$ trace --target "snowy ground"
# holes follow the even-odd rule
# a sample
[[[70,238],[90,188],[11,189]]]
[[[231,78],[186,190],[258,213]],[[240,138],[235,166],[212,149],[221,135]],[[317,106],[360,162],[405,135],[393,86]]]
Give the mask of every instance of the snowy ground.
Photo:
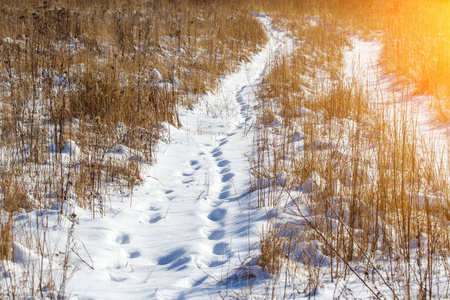
[[[160,143],[156,164],[148,167],[144,173],[145,183],[135,188],[132,196],[122,198],[111,196],[109,208],[104,218],[92,219],[90,212],[78,210],[79,222],[75,230],[75,236],[85,244],[79,254],[89,265],[81,261],[77,262],[78,269],[69,283],[68,291],[79,299],[194,299],[217,298],[239,292],[239,285],[227,286],[226,279],[251,258],[266,220],[266,210],[254,208],[256,202],[248,192],[250,180],[248,158],[253,149],[253,126],[256,120],[254,108],[257,104],[255,94],[257,86],[270,65],[273,57],[292,46],[291,40],[284,31],[271,27],[269,18],[260,15],[260,20],[268,31],[270,40],[266,47],[248,63],[241,66],[238,72],[223,78],[219,88],[215,93],[206,95],[193,110],[180,109],[181,129],[166,125],[166,139]],[[446,146],[448,133],[446,127],[432,121],[429,96],[405,96],[405,91],[393,86],[395,78],[391,76],[383,76],[378,64],[381,47],[376,41],[362,41],[354,38],[352,49],[345,54],[345,77],[350,78],[356,75],[363,82],[368,82],[376,101],[388,107],[391,112],[409,111],[410,119],[419,119],[417,135],[433,141],[436,153],[442,153]],[[315,295],[318,299],[328,299],[335,296],[340,284],[350,290],[352,297],[363,298],[372,296],[358,278],[352,277],[344,283],[323,281]],[[253,296],[259,295],[263,298],[265,286],[263,279],[254,287]]]
[[[435,99],[429,95],[416,95],[414,86],[399,83],[398,78],[393,74],[385,75],[379,63],[382,47],[377,40],[365,41],[352,37],[352,48],[345,53],[345,59],[344,80],[350,82],[355,78],[368,87],[372,101],[383,108],[392,122],[405,122],[408,132],[416,137],[423,149],[437,166],[448,165],[449,134],[450,136],[449,124],[443,124],[436,120],[431,104]],[[338,297],[357,299],[373,299],[374,295],[363,283],[359,278],[353,274],[343,281],[338,278],[332,283],[327,276],[327,269],[323,268],[324,277],[317,290],[313,295],[315,299],[330,299]],[[446,272],[443,264],[435,268],[440,281],[433,284],[433,297],[440,298],[448,298],[446,287],[448,287]],[[384,297],[400,298],[406,296],[405,291],[401,290],[394,290],[398,294],[394,295],[390,289],[396,286],[388,279],[389,286],[382,282],[373,282],[367,281],[369,287],[375,288],[374,291],[380,291]],[[419,286],[413,286],[412,290],[418,291]],[[365,278],[362,272],[361,277]]]
[[[132,196],[122,198],[111,196],[109,207],[104,218],[93,219],[88,211],[78,211],[79,221],[74,235],[85,244],[79,254],[87,263],[77,261],[78,270],[74,273],[67,290],[79,299],[192,299],[219,298],[218,291],[225,295],[227,287],[221,283],[250,256],[249,251],[257,244],[266,215],[264,210],[254,209],[248,190],[250,177],[248,159],[244,154],[251,153],[253,146],[253,125],[256,119],[254,109],[256,88],[274,56],[281,51],[285,51],[289,39],[285,38],[286,32],[272,28],[270,19],[262,14],[259,18],[267,30],[270,40],[263,50],[248,63],[241,66],[237,73],[224,77],[217,92],[205,96],[193,110],[180,109],[180,118],[183,126],[177,129],[166,124],[166,139],[158,145],[157,163],[147,168],[144,173],[145,183],[135,188]]]
[[[245,286],[228,285],[226,279],[256,254],[260,234],[267,219],[265,209],[255,209],[256,196],[249,193],[250,174],[247,154],[252,156],[254,126],[256,119],[254,108],[257,104],[255,97],[257,87],[276,55],[292,49],[292,41],[287,32],[273,27],[268,17],[260,14],[259,19],[264,25],[269,35],[269,42],[249,63],[243,64],[237,72],[222,78],[218,91],[207,95],[191,110],[180,108],[179,116],[183,125],[180,129],[165,124],[166,138],[160,142],[155,164],[146,168],[143,173],[144,182],[135,188],[132,195],[124,197],[110,195],[104,217],[92,219],[92,212],[76,208],[77,223],[74,228],[77,255],[71,255],[71,262],[77,266],[68,284],[66,292],[76,299],[217,299],[250,288]],[[363,81],[368,81],[381,105],[388,105],[393,111],[405,109],[404,99],[408,99],[406,107],[411,114],[419,119],[418,134],[432,140],[436,153],[443,153],[446,148],[449,132],[447,126],[432,121],[429,96],[400,97],[403,92],[393,93],[394,77],[382,76],[377,64],[381,47],[377,42],[353,39],[354,48],[346,53],[346,77],[351,78],[355,73]],[[344,285],[354,298],[367,298],[371,296],[357,277],[351,277]],[[321,299],[329,299],[336,295],[340,282],[329,282],[325,277],[314,297]],[[252,295],[256,298],[264,298],[265,281],[259,280]],[[48,213],[50,222],[56,222],[58,208]],[[26,256],[17,244],[16,255]],[[58,235],[61,243],[65,243],[66,235]],[[293,299],[298,295],[289,294]]]
[[[354,48],[346,52],[345,59],[345,72],[347,79],[351,80],[352,76],[358,77],[362,83],[366,83],[372,95],[372,99],[385,108],[393,121],[395,113],[399,119],[406,112],[405,118],[409,126],[409,130],[414,131],[414,135],[428,147],[428,151],[434,155],[438,162],[447,163],[447,153],[450,134],[449,124],[444,124],[436,120],[435,113],[431,107],[432,102],[437,100],[431,95],[416,95],[414,86],[410,85],[401,84],[394,74],[384,75],[379,60],[383,46],[375,40],[367,41],[363,41],[354,37],[352,41]]]

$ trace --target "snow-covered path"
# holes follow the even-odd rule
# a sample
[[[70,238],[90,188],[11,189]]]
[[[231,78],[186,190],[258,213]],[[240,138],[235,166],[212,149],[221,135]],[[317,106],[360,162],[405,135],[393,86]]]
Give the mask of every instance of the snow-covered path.
[[[437,164],[448,164],[448,159],[447,155],[449,147],[450,137],[449,123],[444,124],[435,119],[436,114],[431,107],[432,102],[437,100],[432,96],[424,94],[422,95],[416,95],[414,86],[398,84],[398,80],[394,74],[384,75],[379,62],[382,50],[382,44],[376,40],[364,41],[354,37],[352,41],[353,49],[345,53],[345,63],[346,67],[345,72],[347,79],[351,81],[355,75],[362,83],[367,84],[374,100],[385,108],[391,119],[404,120],[408,128],[422,143],[426,147],[425,151],[429,153]]]
[[[105,218],[91,219],[89,212],[78,211],[80,221],[74,234],[84,243],[78,242],[79,255],[87,262],[77,261],[78,268],[69,283],[68,291],[79,299],[198,299],[219,298],[219,290],[225,287],[219,283],[248,257],[249,250],[258,240],[258,234],[265,219],[265,211],[251,208],[249,193],[249,164],[246,155],[253,150],[253,125],[256,119],[254,110],[256,86],[262,78],[273,57],[288,46],[286,32],[272,28],[270,19],[262,15],[258,17],[267,30],[269,41],[262,51],[254,56],[250,62],[241,66],[238,72],[223,78],[217,92],[204,97],[193,110],[181,109],[180,117],[183,127],[178,129],[167,125],[167,141],[160,142],[157,163],[144,172],[145,182],[134,190],[133,196],[122,198],[112,196]]]

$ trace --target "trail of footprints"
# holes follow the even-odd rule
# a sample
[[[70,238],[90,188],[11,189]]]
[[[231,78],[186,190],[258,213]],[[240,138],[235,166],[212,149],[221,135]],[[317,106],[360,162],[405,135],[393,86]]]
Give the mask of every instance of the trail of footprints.
[[[226,225],[227,210],[221,206],[224,200],[234,197],[232,181],[234,174],[229,171],[229,161],[223,157],[223,152],[221,147],[227,143],[226,138],[220,142],[218,147],[213,148],[211,152],[198,152],[198,156],[190,160],[186,169],[180,174],[181,182],[171,187],[175,189],[182,188],[189,188],[196,179],[196,173],[204,172],[204,169],[210,166],[210,163],[214,163],[218,168],[219,178],[213,183],[220,186],[218,194],[205,195],[210,201],[205,202],[210,206],[209,212],[206,212],[207,221],[204,226],[205,238],[204,243],[208,244],[212,243],[211,250],[211,256],[207,265],[210,268],[219,267],[226,263],[227,259],[226,255],[230,253],[231,249],[226,237],[226,231],[223,229]],[[158,266],[164,268],[169,271],[180,271],[188,267],[187,264],[194,261],[195,257],[189,253],[187,248],[178,247],[168,254],[161,256],[157,262]],[[148,210],[149,215],[147,219],[147,225],[153,226],[171,214],[169,213],[167,207],[173,201],[177,199],[173,189],[166,189],[164,193],[163,199],[166,199],[159,205],[154,203]],[[122,232],[117,234],[114,241],[119,247],[127,253],[127,259],[132,260],[141,257],[141,252],[132,247],[133,244],[132,235],[126,232]],[[112,281],[119,282],[127,280],[127,277],[119,276],[112,270],[110,277]],[[206,276],[192,282],[191,286],[194,287],[199,285],[206,280]],[[120,265],[115,269],[121,269]],[[167,203],[165,208],[164,201]]]
[[[204,243],[212,244],[211,253],[211,257],[207,266],[211,268],[223,266],[228,260],[227,255],[231,254],[231,246],[227,239],[225,230],[226,224],[227,210],[222,204],[235,197],[233,187],[233,179],[236,175],[231,172],[229,167],[230,161],[224,157],[224,151],[223,147],[228,143],[228,137],[235,134],[232,134],[220,140],[217,146],[205,145],[208,151],[199,153],[189,161],[187,169],[182,172],[181,177],[182,188],[188,188],[194,184],[196,176],[196,172],[203,172],[214,163],[218,169],[219,179],[212,183],[215,185],[220,185],[217,197],[209,195],[208,197],[211,202],[208,202],[211,208],[207,216],[209,222],[205,224],[206,237],[209,242],[205,240]],[[187,267],[186,264],[196,259],[188,253],[188,249],[178,248],[168,254],[161,257],[158,261],[158,265],[169,270],[179,271]],[[244,120],[237,129],[242,130],[243,126],[247,126],[251,118],[248,117],[248,106],[241,95],[245,90],[245,86],[243,86],[236,95],[238,104],[240,105],[240,113]],[[160,213],[149,220],[152,225],[161,220],[161,216]],[[192,283],[192,287],[198,286],[207,279],[203,277]],[[170,196],[173,190],[167,190],[166,195],[169,202],[175,199]]]
[[[233,187],[233,179],[236,175],[231,172],[229,167],[230,161],[224,157],[224,151],[223,147],[228,143],[228,138],[234,134],[230,134],[228,137],[222,138],[216,146],[210,145],[206,145],[206,151],[200,151],[193,157],[191,157],[185,168],[179,176],[179,181],[174,181],[174,185],[165,190],[163,198],[166,202],[166,207],[163,203],[157,206],[153,206],[149,208],[148,226],[153,226],[167,217],[170,213],[168,208],[171,202],[178,199],[173,190],[194,188],[196,181],[201,177],[196,174],[204,174],[207,169],[215,164],[217,166],[219,177],[213,184],[219,187],[218,195],[206,195],[203,197],[209,199],[205,202],[210,204],[210,210],[206,213],[207,221],[204,226],[205,239],[203,243],[211,245],[211,255],[207,264],[208,268],[213,268],[223,266],[228,260],[227,255],[230,255],[231,247],[225,230],[226,224],[227,210],[223,204],[236,197]],[[190,254],[188,248],[177,247],[169,253],[160,257],[157,262],[158,266],[169,271],[180,271],[188,267],[188,263],[195,262],[195,255]],[[251,118],[248,115],[248,105],[240,94],[246,90],[244,85],[237,94],[237,100],[240,105],[240,113],[245,121],[240,124],[238,131],[242,129],[244,125],[247,126]],[[116,243],[127,248],[130,243],[130,235],[123,233],[117,236]],[[135,249],[128,250],[128,259],[132,260],[140,257],[141,253]],[[191,287],[195,287],[203,283],[207,279],[207,275],[191,282]],[[126,280],[120,277],[114,277],[111,273],[111,280],[116,281]],[[201,185],[200,181],[196,185]]]
[[[222,241],[225,237],[225,231],[220,228],[225,228],[225,219],[227,215],[227,210],[221,207],[221,203],[226,202],[223,200],[229,199],[232,195],[232,186],[231,181],[234,176],[235,175],[229,171],[229,161],[223,158],[222,146],[223,146],[227,143],[227,139],[225,138],[220,141],[219,146],[211,152],[219,169],[221,189],[218,196],[217,202],[207,217],[213,224],[213,226],[217,228],[209,234],[208,239],[215,242],[212,251],[213,255],[219,256],[219,259],[215,259],[210,262],[209,267],[217,267],[222,265],[226,262],[226,258],[224,256],[230,253],[229,243]]]
[[[121,233],[123,234],[119,234],[116,238],[116,243],[123,246],[130,244],[130,235],[125,233]],[[128,252],[128,257],[129,259],[133,259],[137,258],[141,256],[141,254],[140,252],[135,250],[132,250]]]
[[[211,257],[207,266],[211,268],[222,266],[226,261],[226,256],[230,251],[230,245],[226,240],[226,233],[224,229],[227,213],[227,209],[221,207],[221,203],[233,196],[231,182],[234,176],[229,169],[229,161],[223,157],[223,152],[221,147],[227,143],[226,137],[219,142],[218,147],[213,148],[212,151],[199,152],[196,157],[191,158],[186,168],[181,174],[181,186],[173,188],[189,188],[192,183],[196,181],[196,174],[204,173],[205,168],[209,167],[210,163],[214,163],[218,168],[219,179],[212,184],[220,185],[218,196],[214,195],[205,195],[210,201],[205,202],[211,206],[210,211],[206,213],[208,221],[204,224],[205,239],[204,243],[210,244],[212,241]],[[159,267],[163,267],[167,270],[179,271],[187,267],[188,263],[193,261],[196,258],[189,254],[187,249],[181,247],[176,249],[169,253],[160,257],[157,263]],[[153,207],[149,210],[153,213],[149,220],[150,225],[155,224],[163,219],[163,213],[162,208],[157,208]],[[171,195],[173,190],[169,189],[164,192],[168,202],[177,199]],[[192,283],[194,287],[202,283],[207,278],[202,278]],[[139,257],[138,253],[132,252],[129,256],[130,258]],[[126,237],[121,240],[126,240],[130,237]],[[213,147],[211,144],[206,146]]]
[[[250,107],[243,95],[250,86],[244,85],[237,92],[235,96],[239,109],[239,113],[242,118],[242,123],[236,128],[237,132],[230,134],[219,141],[217,145],[204,145],[207,149],[199,152],[193,157],[191,157],[185,168],[179,176],[179,181],[174,180],[173,186],[165,190],[164,197],[167,203],[178,200],[173,190],[196,188],[194,186],[201,175],[197,176],[197,174],[205,174],[206,171],[215,164],[218,170],[219,178],[212,183],[216,186],[219,185],[218,194],[204,195],[202,199],[208,199],[205,203],[210,206],[209,212],[206,213],[207,220],[205,223],[203,232],[205,233],[204,241],[198,242],[211,245],[211,254],[208,265],[209,268],[219,267],[226,263],[231,251],[231,246],[229,242],[225,228],[227,224],[226,219],[228,212],[224,203],[229,202],[226,200],[232,200],[236,197],[233,185],[233,179],[236,175],[230,171],[230,162],[224,155],[224,147],[228,142],[228,138],[239,132],[245,133],[251,125],[252,118],[249,114]],[[188,267],[187,263],[195,263],[196,258],[194,254],[189,253],[190,248],[185,248],[181,246],[160,257],[157,262],[158,267],[164,268],[167,270],[179,271]],[[162,206],[156,207],[150,207],[151,214],[148,220],[148,225],[153,226],[168,216],[168,209]],[[126,234],[122,234],[117,237],[116,242],[122,245],[126,245],[130,243],[130,236]],[[190,283],[192,288],[200,285],[206,280],[208,276],[203,276]],[[131,251],[127,253],[129,259],[134,259],[141,256],[140,251]],[[219,125],[218,129],[225,127],[224,125]],[[196,185],[202,185],[198,181]]]
[[[122,282],[127,280],[129,276],[119,273],[121,272],[117,273],[117,269],[118,271],[129,263],[122,265],[121,262],[117,262],[117,266],[116,264],[114,268],[111,268],[108,273],[109,273],[110,280],[114,282]],[[130,235],[127,233],[120,233],[116,235],[115,242],[119,247],[120,248],[129,248],[131,239]],[[133,260],[138,258],[141,256],[141,252],[135,249],[128,249],[130,250],[126,251],[127,255],[127,259]]]
[[[202,261],[210,268],[222,267],[230,258],[232,249],[226,227],[230,224],[228,220],[228,203],[236,198],[233,182],[235,175],[230,169],[230,163],[225,146],[234,134],[246,134],[252,126],[252,116],[248,113],[252,106],[245,95],[252,89],[251,85],[236,86],[236,92],[230,101],[236,101],[237,115],[240,115],[241,120],[234,133],[224,137],[214,145],[198,143],[202,149],[187,160],[182,171],[175,174],[173,179],[161,194],[161,201],[156,203],[143,212],[144,217],[142,221],[143,225],[150,226],[149,233],[153,230],[160,230],[157,226],[164,227],[164,220],[170,218],[171,213],[170,209],[171,205],[176,206],[179,201],[196,201],[192,198],[194,193],[214,184],[214,191],[203,195],[196,200],[202,206],[203,228],[199,229],[200,234],[196,238],[199,244],[199,248],[205,249],[211,253]],[[174,243],[172,250],[167,253],[163,253],[155,262],[157,268],[175,272],[191,267],[196,269],[198,254],[192,253],[193,249],[186,245],[184,240]],[[112,241],[116,243],[121,250],[125,251],[127,259],[131,261],[145,256],[133,246],[136,242],[133,238],[133,233],[119,232]],[[197,287],[207,280],[209,276],[199,275],[189,283],[190,287]],[[218,173],[211,176],[214,180],[208,182],[201,180],[212,169],[216,169]],[[110,274],[111,280],[119,282],[127,279],[126,277],[118,276],[112,269]],[[217,135],[228,125],[216,125]],[[188,196],[184,197],[180,191],[185,191]],[[183,152],[175,159],[182,159]],[[182,283],[171,283],[171,285],[177,285]],[[167,278],[171,278],[168,273]]]

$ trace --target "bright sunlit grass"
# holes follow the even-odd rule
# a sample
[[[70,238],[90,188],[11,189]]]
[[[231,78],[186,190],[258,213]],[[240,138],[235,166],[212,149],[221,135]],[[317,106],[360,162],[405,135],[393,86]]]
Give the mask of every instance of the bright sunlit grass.
[[[389,12],[387,17],[386,30],[383,41],[384,45],[383,62],[386,71],[393,72],[412,80],[416,84],[418,94],[429,93],[437,96],[438,102],[433,104],[441,119],[448,120],[450,116],[448,112],[450,105],[450,7],[450,1],[427,1],[417,0],[415,1],[398,1]]]

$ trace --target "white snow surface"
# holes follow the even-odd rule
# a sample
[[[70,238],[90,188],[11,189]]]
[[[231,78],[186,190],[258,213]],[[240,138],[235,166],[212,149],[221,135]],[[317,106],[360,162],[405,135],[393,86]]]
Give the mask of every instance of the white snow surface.
[[[266,223],[270,208],[256,209],[257,192],[251,194],[248,156],[253,156],[254,126],[256,121],[257,87],[276,56],[292,51],[293,42],[288,32],[272,27],[270,18],[261,13],[258,18],[265,27],[269,37],[267,45],[247,63],[241,65],[237,72],[222,78],[217,90],[204,96],[193,109],[179,108],[179,116],[183,127],[177,128],[164,123],[165,138],[159,143],[155,164],[144,167],[142,175],[144,182],[134,188],[131,195],[112,194],[106,199],[104,216],[92,219],[92,212],[76,207],[75,243],[70,263],[76,266],[65,290],[71,299],[198,299],[245,298],[245,293],[249,292],[247,299],[264,299],[271,292],[266,289],[278,285],[281,293],[284,282],[274,282],[256,267],[252,258],[257,257],[259,237]],[[432,97],[428,95],[413,95],[408,86],[395,85],[396,77],[384,75],[379,65],[381,46],[377,41],[362,41],[355,37],[352,48],[345,53],[345,80],[351,80],[355,74],[363,83],[369,83],[374,101],[387,108],[389,114],[399,116],[406,110],[406,121],[418,124],[411,128],[418,137],[425,140],[430,152],[447,164],[448,125],[434,121],[430,104]],[[346,282],[329,280],[325,267],[319,270],[321,281],[315,293],[307,294],[289,286],[289,294],[281,294],[280,298],[301,298],[332,299],[344,286],[350,298],[367,299],[373,296],[356,276],[349,276]],[[29,262],[36,260],[36,254],[17,242],[13,247],[19,261]],[[54,247],[63,251],[66,235],[57,225],[49,234],[59,243]],[[249,285],[231,280],[242,273],[261,275]],[[63,155],[76,154],[80,150],[73,141],[68,141],[63,150]],[[312,189],[320,178],[313,174],[301,189],[306,193]],[[55,207],[48,212],[49,224],[57,223],[59,208]],[[115,154],[126,156],[131,153],[127,147],[117,147]],[[297,278],[307,278],[307,274],[299,272]],[[381,285],[380,290],[388,295],[387,287]],[[301,133],[296,133],[295,140],[302,140]],[[304,108],[299,108],[303,114],[312,113]],[[285,174],[280,174],[279,181],[286,180]],[[37,211],[33,218],[40,218]]]
[[[71,260],[78,266],[66,290],[74,299],[220,299],[219,293],[226,294],[229,288],[222,283],[252,256],[266,218],[265,209],[255,209],[249,189],[250,178],[248,157],[253,149],[253,125],[256,120],[256,89],[272,60],[279,52],[292,50],[292,41],[286,37],[287,32],[272,28],[271,19],[262,14],[257,17],[267,30],[269,38],[267,45],[246,64],[242,64],[237,72],[222,78],[220,86],[216,92],[205,95],[192,110],[180,108],[179,115],[183,126],[179,129],[165,123],[166,139],[160,142],[156,163],[145,168],[143,172],[144,183],[134,188],[132,195],[122,197],[110,195],[104,217],[92,219],[92,212],[77,208],[78,223],[75,227],[74,235],[79,242],[76,247],[80,259],[73,255]]]

